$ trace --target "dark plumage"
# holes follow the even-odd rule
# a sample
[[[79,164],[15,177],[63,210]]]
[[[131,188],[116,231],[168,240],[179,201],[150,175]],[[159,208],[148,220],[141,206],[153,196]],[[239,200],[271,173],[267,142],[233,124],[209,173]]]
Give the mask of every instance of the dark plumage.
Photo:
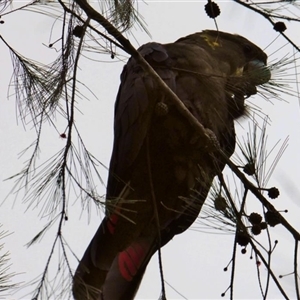
[[[161,247],[170,241],[175,235],[183,232],[192,224],[197,217],[205,200],[215,175],[224,169],[225,163],[211,153],[187,119],[182,116],[170,100],[163,93],[152,78],[150,78],[132,57],[124,68],[115,108],[115,135],[113,151],[111,158],[107,188],[106,215],[83,257],[74,276],[73,292],[75,299],[83,299],[128,300],[133,299],[151,256]],[[270,80],[270,74],[266,67],[267,55],[259,48],[243,37],[222,32],[207,30],[180,39],[174,43],[167,44],[151,43],[142,46],[139,51],[203,126],[214,133],[222,150],[230,157],[234,151],[235,142],[234,119],[244,114],[244,101],[246,97],[256,93],[256,86]]]

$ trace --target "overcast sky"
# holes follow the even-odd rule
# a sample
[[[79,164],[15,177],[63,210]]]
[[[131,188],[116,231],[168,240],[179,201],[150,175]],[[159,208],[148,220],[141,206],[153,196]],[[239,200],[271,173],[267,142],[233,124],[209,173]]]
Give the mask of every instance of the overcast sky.
[[[224,272],[223,268],[229,263],[232,253],[232,242],[235,237],[231,234],[209,234],[198,231],[196,223],[192,229],[173,239],[162,251],[168,299],[219,299],[230,283],[230,272]],[[111,60],[109,55],[97,55],[98,62],[82,59],[80,66],[79,79],[97,95],[98,100],[84,88],[83,92],[88,99],[78,99],[76,122],[88,149],[104,164],[108,167],[113,139],[113,109],[119,83],[119,79],[124,63],[117,59]],[[299,149],[300,142],[299,105],[297,98],[283,95],[284,101],[255,97],[250,102],[260,107],[265,114],[270,116],[270,123],[267,129],[270,150],[278,141],[283,142],[289,135],[289,145],[272,176],[268,186],[277,186],[282,194],[273,204],[279,209],[290,211],[285,216],[295,228],[300,228],[299,209],[299,172],[300,168]],[[0,221],[4,229],[14,233],[5,239],[7,250],[11,252],[12,271],[20,273],[14,280],[27,282],[42,273],[56,231],[56,227],[49,231],[42,241],[28,249],[25,245],[49,220],[45,217],[40,221],[40,212],[45,202],[32,204],[30,209],[27,209],[29,203],[22,203],[22,190],[16,197],[11,194],[0,208]],[[136,47],[150,41],[171,42],[185,35],[206,29],[215,29],[214,21],[205,15],[203,1],[148,1],[148,5],[139,1],[139,9],[147,24],[151,37],[137,28],[129,38]],[[35,134],[31,123],[25,128],[17,118],[16,104],[13,95],[7,101],[8,87],[12,72],[10,56],[5,46],[0,42],[1,64],[0,91],[1,95],[0,124],[1,151],[0,162],[0,202],[7,196],[14,185],[13,181],[2,181],[21,170],[29,154],[22,157],[19,154],[34,141]],[[5,24],[0,26],[1,34],[13,48],[26,57],[46,63],[51,62],[57,54],[43,45],[55,40],[61,35],[59,22],[53,24],[53,19],[28,12],[22,12],[5,18]],[[289,45],[277,50],[286,43],[280,36],[270,47],[269,45],[277,36],[267,21],[251,12],[231,2],[220,1],[221,15],[217,20],[220,30],[242,35],[262,48],[270,56],[269,61],[274,62],[285,55],[291,56],[293,51]],[[65,236],[75,253],[81,257],[101,221],[101,217],[92,211],[90,221],[87,214],[81,212],[80,200],[75,198],[70,201],[68,220],[64,227]],[[249,259],[250,251],[243,256],[238,248],[235,290],[236,299],[261,299],[256,272],[255,261]],[[292,272],[293,239],[280,225],[270,230],[274,241],[278,237],[279,243],[273,256],[274,270],[280,274]],[[64,146],[65,141],[59,137],[59,133],[65,131],[66,123],[57,116],[57,125],[59,132],[46,125],[43,137],[40,157],[41,161],[52,156]],[[160,281],[156,256],[154,256],[146,271],[137,299],[157,299],[160,291]],[[238,137],[246,136],[249,128],[248,120],[240,120],[236,126]],[[280,280],[286,291],[293,293],[293,277],[289,276]],[[282,298],[279,292],[271,285],[269,299]],[[260,208],[255,199],[251,199],[251,203],[247,203],[248,212]],[[292,38],[296,39],[299,30],[290,28],[288,32]],[[99,167],[99,171],[106,183],[107,169]],[[21,291],[7,299],[20,299],[25,291]],[[97,185],[99,194],[105,194],[105,186]],[[262,266],[260,270],[263,281],[267,270]],[[75,259],[70,261],[74,270],[77,266]],[[266,241],[266,235],[261,235],[258,240]],[[290,65],[291,72],[295,72],[294,66]],[[171,288],[168,284],[177,289],[178,293]],[[242,189],[238,183],[239,194]]]

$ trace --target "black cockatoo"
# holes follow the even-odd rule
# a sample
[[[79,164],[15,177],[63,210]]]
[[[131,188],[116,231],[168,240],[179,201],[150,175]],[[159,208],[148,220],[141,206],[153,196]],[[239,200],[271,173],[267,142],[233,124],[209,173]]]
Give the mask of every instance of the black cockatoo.
[[[214,177],[225,167],[225,162],[217,155],[213,154],[189,122],[161,90],[155,80],[143,70],[134,58],[130,58],[121,75],[121,82],[115,106],[114,143],[109,172],[107,188],[106,215],[84,254],[76,271],[73,282],[73,295],[77,300],[93,299],[116,300],[120,299],[129,300],[134,298],[148,263],[154,253],[171,240],[174,236],[186,230],[196,219],[206,198]],[[245,98],[256,93],[256,86],[267,82],[270,78],[270,73],[266,66],[267,56],[260,48],[241,36],[218,31],[206,30],[187,36],[169,44],[149,43],[140,47],[139,51],[165,82],[176,94],[207,131],[213,133],[222,151],[231,156],[235,148],[234,120],[245,113]]]

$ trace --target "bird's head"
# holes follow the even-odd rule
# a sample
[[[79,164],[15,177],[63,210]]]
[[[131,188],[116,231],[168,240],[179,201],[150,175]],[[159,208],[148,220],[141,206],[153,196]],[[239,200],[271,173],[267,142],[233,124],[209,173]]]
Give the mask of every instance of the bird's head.
[[[271,73],[267,65],[267,54],[260,48],[242,36],[214,30],[204,30],[204,31],[196,33],[180,39],[177,42],[191,43],[207,51],[213,59],[213,62],[209,62],[215,64],[215,69],[221,72],[227,79],[227,84],[231,91],[231,92],[235,92],[237,89],[246,96],[250,96],[256,93],[256,86],[266,83],[271,79]]]
[[[271,73],[267,66],[267,54],[260,48],[242,36],[211,30],[206,30],[198,34],[204,42],[200,43],[209,50],[210,48],[210,53],[215,57],[224,73],[229,79],[229,83],[242,90],[245,96],[249,96],[256,93],[256,86],[266,83],[271,79]]]
[[[260,48],[242,36],[211,30],[206,30],[197,34],[202,48],[203,47],[207,49],[214,58],[218,65],[218,68],[226,78],[226,91],[228,95],[230,112],[233,118],[237,118],[245,114],[245,99],[257,93],[257,86],[267,83],[271,77],[271,73],[267,65],[267,54]]]

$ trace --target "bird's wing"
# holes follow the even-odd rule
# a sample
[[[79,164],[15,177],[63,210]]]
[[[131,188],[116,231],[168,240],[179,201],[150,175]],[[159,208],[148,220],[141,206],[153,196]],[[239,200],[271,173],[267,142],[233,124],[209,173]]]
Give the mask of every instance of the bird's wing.
[[[114,143],[110,166],[110,170],[107,188],[107,199],[118,197],[126,184],[129,184],[131,172],[135,161],[147,135],[153,112],[157,103],[163,96],[153,80],[138,64],[132,57],[125,67],[121,75],[121,82],[115,106],[114,139]],[[175,78],[174,74],[170,69],[172,62],[164,46],[157,43],[149,43],[142,46],[139,51],[144,58],[156,69],[158,73],[171,89],[175,90]]]

